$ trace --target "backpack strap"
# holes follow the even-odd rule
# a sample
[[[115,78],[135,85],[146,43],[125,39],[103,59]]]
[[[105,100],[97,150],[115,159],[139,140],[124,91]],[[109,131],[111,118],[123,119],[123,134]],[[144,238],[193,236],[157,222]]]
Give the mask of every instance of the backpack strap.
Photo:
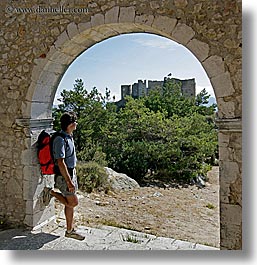
[[[67,135],[60,131],[58,131],[54,133],[51,138],[51,145],[50,143],[51,149],[51,155],[54,161],[53,152],[53,142],[55,138],[59,136],[63,138],[65,143],[65,153],[67,153],[67,151],[69,148],[68,140]],[[71,154],[71,155],[64,158],[68,158],[73,156],[75,151],[74,152],[74,147]]]

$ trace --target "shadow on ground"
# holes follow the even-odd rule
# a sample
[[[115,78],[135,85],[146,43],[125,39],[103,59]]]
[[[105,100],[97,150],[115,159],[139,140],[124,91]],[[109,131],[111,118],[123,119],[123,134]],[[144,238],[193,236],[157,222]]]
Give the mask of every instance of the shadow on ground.
[[[19,229],[20,230],[14,229],[10,229],[8,230],[2,231],[0,235],[0,250],[36,250],[41,248],[46,244],[59,238],[60,236],[53,235],[48,233],[36,233],[38,234],[33,233],[29,230]]]

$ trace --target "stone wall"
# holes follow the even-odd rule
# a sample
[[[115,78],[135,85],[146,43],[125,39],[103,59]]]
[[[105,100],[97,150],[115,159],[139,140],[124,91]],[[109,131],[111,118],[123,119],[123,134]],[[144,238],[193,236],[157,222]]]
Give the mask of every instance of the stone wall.
[[[221,121],[217,122],[219,126],[219,148],[220,170],[222,173],[220,177],[220,203],[221,233],[221,241],[224,246],[229,249],[234,249],[232,248],[240,249],[242,246],[242,224],[236,220],[242,220],[242,134],[241,121],[236,119],[230,119],[232,120]]]
[[[2,189],[0,195],[0,216],[5,216],[9,221],[34,227],[39,226],[53,218],[53,205],[45,206],[41,204],[42,190],[45,185],[52,184],[52,180],[40,175],[35,157],[35,139],[41,128],[51,128],[51,108],[56,90],[61,78],[72,61],[88,48],[105,39],[125,33],[142,32],[157,34],[168,38],[182,44],[194,54],[206,71],[214,88],[219,110],[218,115],[219,123],[224,129],[220,131],[220,144],[221,166],[220,170],[221,190],[221,248],[240,249],[242,242],[241,225],[241,181],[242,164],[240,159],[241,147],[242,87],[241,47],[242,43],[241,20],[241,0],[165,0],[159,1],[137,0],[100,0],[96,1],[76,0],[62,0],[61,2],[65,9],[59,5],[60,1],[49,0],[1,0],[0,5],[0,73],[1,83],[0,126],[0,182]],[[44,14],[42,10],[49,11]]]

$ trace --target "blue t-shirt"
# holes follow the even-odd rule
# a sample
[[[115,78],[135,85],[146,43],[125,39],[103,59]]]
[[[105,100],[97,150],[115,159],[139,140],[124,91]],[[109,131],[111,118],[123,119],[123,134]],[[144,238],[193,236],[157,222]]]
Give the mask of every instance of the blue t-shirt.
[[[65,140],[63,137],[59,136],[56,137],[53,142],[53,155],[55,160],[60,158],[64,158],[65,163],[68,168],[75,168],[77,160],[76,155],[75,147],[74,142],[72,136],[63,131],[60,131],[66,136]]]

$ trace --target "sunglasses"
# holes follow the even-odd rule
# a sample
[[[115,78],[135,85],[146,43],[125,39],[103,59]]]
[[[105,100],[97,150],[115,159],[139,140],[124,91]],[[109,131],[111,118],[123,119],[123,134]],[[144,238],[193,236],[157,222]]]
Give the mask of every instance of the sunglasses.
[[[70,124],[73,123],[77,123],[77,119],[72,119],[70,122]]]

